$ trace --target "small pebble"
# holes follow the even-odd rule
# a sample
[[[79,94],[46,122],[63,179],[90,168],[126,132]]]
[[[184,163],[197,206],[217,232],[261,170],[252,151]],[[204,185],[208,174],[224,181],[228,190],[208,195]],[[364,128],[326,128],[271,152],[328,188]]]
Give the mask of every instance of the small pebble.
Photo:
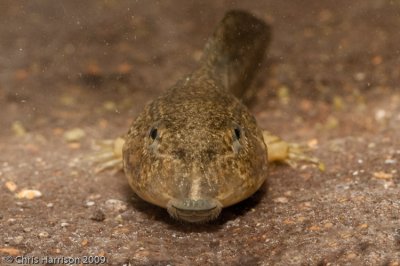
[[[292,191],[287,191],[283,193],[285,194],[283,195],[287,196],[291,196],[292,195]]]
[[[104,212],[100,209],[98,209],[94,211],[90,218],[91,220],[100,222],[105,220],[105,216]]]
[[[397,160],[395,159],[387,159],[383,162],[386,164],[396,164],[397,162]]]
[[[308,208],[312,207],[312,203],[310,202],[306,202],[302,203],[302,206],[306,208]]]
[[[87,246],[88,242],[89,242],[88,239],[84,238],[86,239],[83,239],[81,242],[81,246]]]
[[[117,106],[114,102],[110,101],[107,101],[103,103],[103,105],[104,109],[110,111],[114,111],[117,107]]]
[[[361,224],[358,226],[360,229],[364,229],[368,228],[368,224],[367,224],[363,223],[365,224]]]
[[[12,125],[12,129],[15,135],[20,137],[21,136],[27,135],[26,134],[26,130],[22,123],[19,121],[14,121]]]
[[[287,105],[289,103],[290,99],[290,95],[289,88],[285,86],[282,86],[278,88],[277,91],[278,98],[281,104],[283,105]]]
[[[39,234],[40,239],[41,238],[45,238],[49,237],[49,233],[45,231],[41,232]]]
[[[60,103],[66,106],[70,106],[70,107],[75,105],[76,103],[76,99],[73,97],[69,95],[64,95],[62,96],[61,96],[59,100],[60,100]]]
[[[386,116],[387,118],[387,114],[385,110],[381,109],[380,109],[376,111],[375,114],[375,120],[380,121],[384,119]]]
[[[101,197],[101,195],[99,194],[92,194],[88,197],[88,201],[92,201],[98,199],[102,198]]]
[[[106,208],[112,211],[122,212],[126,210],[127,208],[127,204],[124,202],[120,200],[114,199],[110,199],[105,202],[105,206],[108,207]]]
[[[12,256],[17,256],[21,254],[22,252],[19,250],[15,248],[11,247],[0,247],[0,253],[2,254],[6,254]]]
[[[126,74],[128,73],[132,70],[133,66],[131,64],[127,63],[121,63],[123,64],[119,64],[117,68],[118,72],[122,74]]]
[[[382,63],[383,61],[383,60],[382,56],[378,55],[374,56],[371,60],[371,61],[374,65],[378,65]]]
[[[63,227],[68,227],[69,225],[69,223],[65,222],[63,222],[59,225],[61,225],[61,227],[65,228]]]
[[[283,222],[283,223],[288,225],[292,224],[296,224],[295,223],[292,219],[285,219]]]
[[[93,201],[86,201],[85,206],[90,207],[96,204],[95,203],[94,201]]]
[[[13,182],[11,181],[7,181],[5,184],[6,188],[10,191],[13,192],[17,189],[17,185]]]
[[[373,173],[373,177],[379,179],[389,179],[393,178],[393,174],[382,172],[384,171],[379,171],[381,172],[375,172]]]
[[[23,241],[23,236],[18,236],[14,238],[14,243],[18,245],[19,244]]]
[[[372,142],[368,144],[368,148],[375,148],[376,147],[376,143]]]
[[[307,146],[313,149],[317,147],[318,145],[318,140],[316,139],[312,139],[308,141],[307,142]]]
[[[365,79],[366,75],[366,74],[362,72],[359,72],[355,74],[354,77],[357,81],[363,81]]]
[[[315,225],[311,226],[309,228],[310,231],[320,231],[321,229],[319,226]]]
[[[116,216],[115,219],[117,222],[122,223],[123,222],[123,218],[120,214]]]
[[[394,182],[390,181],[384,181],[383,184],[384,189],[387,189],[391,187],[394,187],[395,183],[394,185]]]
[[[37,198],[42,196],[42,193],[40,191],[31,189],[24,189],[22,190],[16,194],[16,197],[20,199],[24,199],[33,200],[31,199]]]
[[[288,203],[289,199],[288,201],[288,198],[284,197],[279,197],[272,200],[277,203]]]
[[[81,144],[77,142],[72,142],[68,144],[68,147],[71,149],[76,149],[74,150],[79,149],[81,148]]]
[[[325,128],[328,129],[333,129],[337,128],[339,124],[339,120],[335,117],[334,116],[330,116],[327,119],[326,123],[325,121]]]
[[[357,254],[353,253],[349,253],[347,256],[348,259],[353,259],[357,257]]]
[[[66,141],[69,142],[75,142],[80,140],[86,136],[86,134],[84,130],[79,128],[74,128],[76,129],[69,130],[65,132],[63,136]]]
[[[300,222],[304,222],[306,219],[306,217],[300,216],[298,218],[297,216],[297,221]]]
[[[61,249],[57,248],[55,250],[54,248],[54,253],[59,254],[61,254]]]
[[[324,227],[327,228],[332,228],[333,227],[333,223],[329,222],[328,222],[324,224]]]

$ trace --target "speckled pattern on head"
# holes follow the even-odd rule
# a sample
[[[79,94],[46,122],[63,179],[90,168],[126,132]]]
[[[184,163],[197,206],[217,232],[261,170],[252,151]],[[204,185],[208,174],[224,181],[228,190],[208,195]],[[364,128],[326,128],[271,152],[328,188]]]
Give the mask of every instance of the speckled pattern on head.
[[[227,13],[206,45],[200,67],[145,107],[144,111],[139,115],[128,132],[123,150],[124,169],[132,188],[142,199],[167,209],[170,215],[178,219],[190,222],[202,222],[214,219],[218,216],[222,208],[244,200],[258,190],[265,180],[267,167],[267,150],[263,140],[262,131],[257,125],[255,119],[244,105],[236,98],[242,95],[250,83],[264,55],[270,36],[270,31],[267,25],[247,12],[234,10]]]

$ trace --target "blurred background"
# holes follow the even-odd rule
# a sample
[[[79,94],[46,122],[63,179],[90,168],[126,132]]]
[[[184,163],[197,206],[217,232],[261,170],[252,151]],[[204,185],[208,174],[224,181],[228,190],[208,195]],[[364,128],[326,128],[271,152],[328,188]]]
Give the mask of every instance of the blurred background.
[[[339,264],[396,265],[400,263],[399,191],[400,127],[400,61],[400,1],[394,0],[318,1],[314,0],[298,1],[112,1],[0,1],[0,229],[0,255],[64,256],[105,255],[111,265],[182,265],[193,264],[260,265]],[[81,158],[93,153],[92,142],[123,135],[135,117],[145,104],[171,86],[181,77],[195,69],[202,54],[203,46],[226,11],[233,8],[247,10],[272,25],[273,37],[264,63],[253,85],[257,92],[254,102],[249,106],[261,126],[290,141],[303,142],[313,148],[312,153],[326,163],[325,173],[305,164],[296,169],[281,165],[271,165],[269,180],[260,195],[224,211],[220,220],[211,225],[191,226],[172,221],[164,210],[133,199],[123,173],[93,173],[91,165]]]

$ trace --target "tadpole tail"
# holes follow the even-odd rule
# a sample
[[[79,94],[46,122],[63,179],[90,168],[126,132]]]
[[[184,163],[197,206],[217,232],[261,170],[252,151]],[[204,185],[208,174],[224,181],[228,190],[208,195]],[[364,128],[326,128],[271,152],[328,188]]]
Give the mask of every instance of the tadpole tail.
[[[202,60],[202,69],[208,72],[207,74],[221,82],[225,87],[229,91],[239,98],[243,95],[246,89],[250,84],[262,61],[271,36],[271,29],[265,22],[244,11],[237,10],[233,10],[228,12],[219,24],[204,48],[204,54]]]

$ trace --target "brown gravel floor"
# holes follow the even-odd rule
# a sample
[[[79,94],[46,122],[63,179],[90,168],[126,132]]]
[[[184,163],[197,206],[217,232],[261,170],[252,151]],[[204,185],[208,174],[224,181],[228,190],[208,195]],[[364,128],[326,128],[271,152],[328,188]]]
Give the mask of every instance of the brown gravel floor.
[[[36,258],[42,265],[45,257],[84,260],[85,256],[105,256],[109,265],[236,265],[400,265],[400,176],[399,172],[400,148],[400,33],[400,2],[396,0],[315,1],[176,1],[0,1],[0,252],[3,265],[9,265],[8,259],[25,259],[24,264],[33,264]],[[248,200],[223,211],[221,219],[211,224],[196,226],[178,223],[169,218],[165,211],[134,198],[122,172],[94,174],[92,165],[81,159],[93,152],[92,141],[118,136],[125,133],[131,121],[146,103],[195,67],[206,39],[225,12],[233,7],[249,10],[273,25],[274,35],[266,63],[256,81],[257,97],[251,108],[262,126],[288,140],[315,143],[318,147],[311,152],[326,163],[325,173],[305,164],[293,169],[284,165],[272,165],[267,183],[261,191]],[[85,134],[78,142],[67,142],[64,134],[75,128],[81,129]],[[30,199],[21,198],[24,189],[40,191],[41,197]]]

